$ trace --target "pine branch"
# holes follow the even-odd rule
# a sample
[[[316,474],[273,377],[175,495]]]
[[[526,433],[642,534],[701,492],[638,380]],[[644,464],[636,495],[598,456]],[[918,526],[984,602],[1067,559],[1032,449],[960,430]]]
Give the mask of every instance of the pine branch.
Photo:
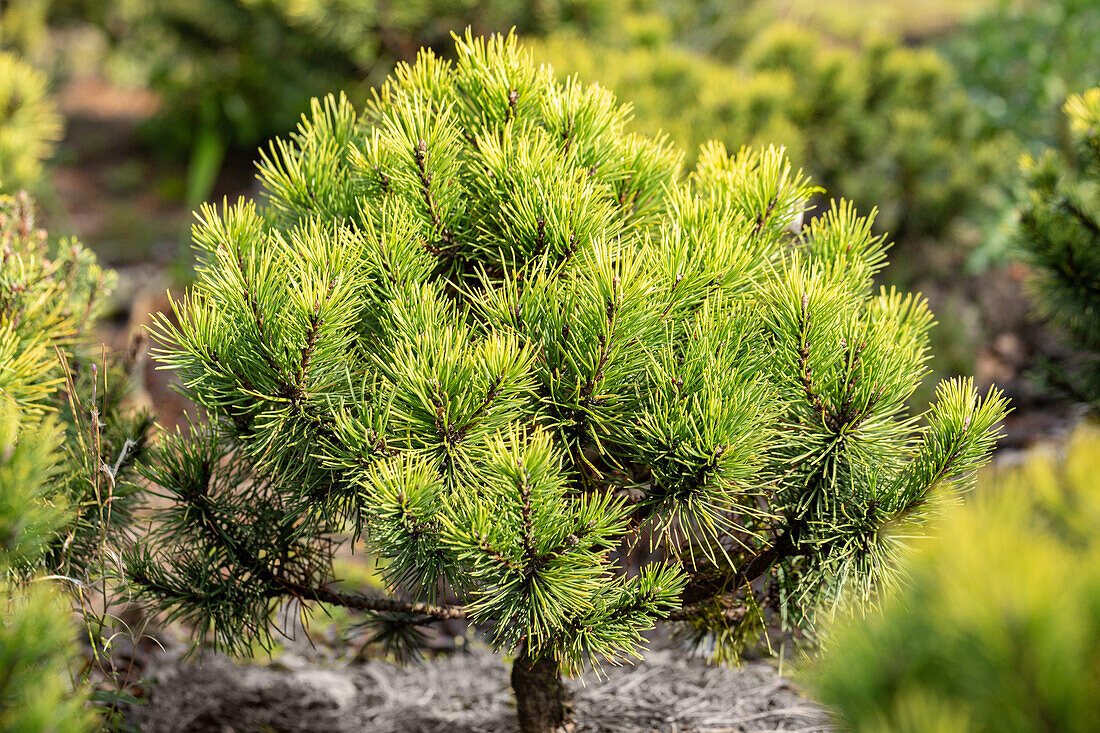
[[[846,424],[850,421],[852,404],[854,399],[856,385],[859,379],[859,375],[855,371],[867,342],[863,341],[853,350],[851,344],[847,345],[846,352],[845,378],[844,382],[845,388],[845,397],[840,410],[839,421]]]
[[[928,501],[929,494],[954,467],[956,462],[962,455],[966,442],[967,433],[972,419],[968,414],[964,420],[961,430],[956,437],[954,446],[949,454],[942,464],[926,482],[920,491],[895,513],[894,519],[903,519],[916,511]]]
[[[508,91],[508,105],[504,120],[506,124],[512,121],[515,117],[516,107],[518,100],[518,90],[513,88]]]
[[[458,604],[431,604],[422,602],[406,601],[360,593],[344,593],[324,587],[313,587],[282,580],[278,583],[286,595],[298,599],[331,604],[358,611],[399,614],[410,617],[407,621],[415,626],[446,620],[460,620],[469,618],[466,607]],[[697,616],[700,610],[706,606],[706,602],[701,601],[670,612],[665,619],[669,621],[687,621]],[[730,620],[739,620],[744,614],[744,610],[739,608],[728,608],[719,612]],[[714,609],[708,609],[708,613],[712,613]]]
[[[403,601],[394,599],[363,594],[338,592],[325,587],[312,587],[279,578],[276,582],[286,595],[299,599],[326,603],[360,611],[402,614],[422,618],[424,623],[452,619],[467,619],[467,612],[464,606],[449,604],[438,605],[420,602]]]
[[[581,391],[581,402],[582,406],[588,406],[597,387],[604,377],[604,373],[610,354],[611,344],[616,335],[616,327],[620,304],[617,298],[621,296],[619,292],[620,282],[618,275],[614,275],[612,281],[612,296],[606,303],[606,314],[609,331],[608,335],[600,334],[599,339],[600,349],[595,370],[584,385]]]
[[[484,399],[475,410],[467,422],[460,427],[450,435],[448,437],[449,442],[454,443],[460,442],[471,428],[474,427],[479,419],[484,416],[493,403],[500,394],[505,375],[501,373],[494,378],[493,383],[488,390]]]
[[[433,226],[440,231],[441,241],[446,246],[442,247],[432,244],[428,246],[431,252],[437,255],[453,253],[455,243],[453,234],[443,221],[439,213],[431,188],[433,178],[431,172],[427,168],[427,161],[429,153],[426,140],[421,138],[418,142],[414,155],[420,178],[422,196]]]
[[[507,570],[518,574],[527,575],[528,573],[524,566],[517,563],[509,559],[503,554],[489,543],[488,538],[483,535],[478,538],[477,548],[487,557],[494,562]]]
[[[236,260],[243,285],[243,294],[252,314],[254,324],[258,331],[261,348],[260,355],[277,377],[285,383],[282,370],[274,360],[271,354],[273,348],[271,340],[266,328],[266,322],[258,302],[253,293],[253,289],[246,272],[244,261],[238,249],[236,253]]]
[[[711,600],[729,593],[738,591],[746,585],[753,582],[765,574],[779,561],[799,555],[801,552],[792,541],[790,530],[782,533],[772,544],[746,559],[733,575],[722,574],[714,575],[697,574],[692,576],[682,595],[683,607],[679,614],[688,615],[706,605]]]
[[[1059,199],[1058,206],[1071,216],[1095,238],[1100,236],[1100,227],[1091,215],[1085,211],[1069,196],[1063,196]]]
[[[799,380],[811,408],[820,415],[823,422],[831,431],[837,432],[840,427],[830,408],[824,402],[820,395],[815,391],[812,375],[812,368],[809,363],[811,343],[809,337],[811,323],[808,310],[809,296],[803,293],[801,304],[801,313],[799,325],[799,347],[798,352]]]
[[[670,622],[690,622],[695,620],[705,613],[708,618],[716,614],[728,623],[738,623],[746,616],[747,610],[743,607],[738,606],[726,607],[718,609],[702,604],[685,607],[670,612],[664,619]]]
[[[380,187],[384,195],[391,193],[391,180],[381,169],[378,165],[373,165],[372,167],[378,177]]]
[[[528,562],[529,570],[532,570],[538,559],[535,543],[533,522],[532,518],[531,489],[529,481],[529,476],[526,470],[521,468],[520,486],[521,518],[523,538],[523,549]]]
[[[763,227],[767,224],[771,217],[779,200],[779,193],[777,192],[769,201],[763,214],[757,215],[753,231],[753,235],[759,234]]]
[[[312,359],[321,327],[325,320],[318,315],[319,304],[310,318],[310,328],[305,345],[301,351],[295,383],[294,394],[296,400],[301,400],[305,394],[305,384],[310,363]]]

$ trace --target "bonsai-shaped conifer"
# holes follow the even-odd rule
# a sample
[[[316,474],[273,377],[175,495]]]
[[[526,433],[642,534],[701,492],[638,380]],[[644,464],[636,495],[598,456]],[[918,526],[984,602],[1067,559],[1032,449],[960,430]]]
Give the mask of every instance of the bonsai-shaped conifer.
[[[1062,332],[1077,352],[1070,363],[1053,365],[1047,370],[1053,382],[1079,400],[1100,410],[1100,236],[1100,91],[1099,87],[1069,98],[1065,106],[1077,155],[1072,161],[1049,150],[1039,159],[1023,158],[1027,193],[1020,207],[1019,236],[1023,258],[1032,268],[1030,287],[1038,313]]]
[[[811,189],[777,149],[729,155],[721,145],[706,146],[691,176],[678,173],[679,153],[664,142],[625,133],[628,111],[601,87],[557,82],[510,38],[465,36],[453,65],[423,51],[414,65],[401,65],[360,116],[342,98],[317,101],[295,136],[275,143],[259,167],[267,203],[203,208],[193,234],[199,258],[196,286],[155,328],[160,358],[210,416],[209,424],[168,438],[150,476],[170,502],[148,542],[128,555],[136,591],[236,651],[267,634],[273,611],[285,598],[339,604],[368,613],[391,650],[408,651],[421,638],[415,627],[438,619],[467,618],[497,647],[517,656],[512,672],[522,730],[549,731],[565,718],[559,672],[638,654],[644,629],[671,618],[724,658],[755,637],[769,608],[793,624],[810,624],[819,606],[839,602],[849,588],[866,592],[891,566],[887,527],[919,519],[933,491],[960,488],[986,457],[1006,404],[996,393],[980,401],[966,380],[946,384],[921,424],[905,403],[922,378],[931,317],[920,298],[871,289],[886,247],[849,205],[840,203],[796,235]],[[381,558],[395,597],[377,598],[332,586],[332,547],[348,527]]]

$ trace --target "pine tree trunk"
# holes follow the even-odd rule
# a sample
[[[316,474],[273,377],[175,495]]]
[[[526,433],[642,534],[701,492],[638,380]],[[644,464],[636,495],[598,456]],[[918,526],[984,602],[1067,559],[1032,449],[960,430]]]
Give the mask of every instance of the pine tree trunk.
[[[561,733],[571,718],[572,711],[556,660],[551,658],[531,659],[524,651],[512,665],[511,682],[517,702],[517,714],[520,733]]]

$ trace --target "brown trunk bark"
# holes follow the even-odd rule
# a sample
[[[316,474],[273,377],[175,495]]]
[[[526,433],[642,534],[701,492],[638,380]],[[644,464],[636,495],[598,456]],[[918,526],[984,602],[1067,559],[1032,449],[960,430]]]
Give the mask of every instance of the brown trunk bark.
[[[572,710],[557,662],[552,658],[531,659],[524,650],[512,665],[511,682],[516,697],[519,728],[520,733],[561,733],[572,717]]]

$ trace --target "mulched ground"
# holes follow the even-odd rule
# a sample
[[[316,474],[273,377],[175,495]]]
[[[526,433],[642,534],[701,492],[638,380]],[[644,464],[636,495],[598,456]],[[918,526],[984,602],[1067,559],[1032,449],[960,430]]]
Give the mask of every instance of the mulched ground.
[[[508,682],[508,668],[499,657],[484,649],[474,649],[405,668],[378,661],[325,667],[303,661],[267,666],[237,666],[224,657],[209,656],[200,664],[171,662],[157,672],[157,683],[149,690],[148,705],[135,712],[145,733],[240,733],[260,731],[334,733],[373,731],[380,733],[513,733],[515,729],[514,705]],[[739,733],[781,731],[817,732],[830,730],[825,713],[805,698],[767,662],[753,661],[738,669],[710,666],[675,649],[652,652],[636,666],[608,670],[608,676],[572,681],[577,721],[572,733]]]

